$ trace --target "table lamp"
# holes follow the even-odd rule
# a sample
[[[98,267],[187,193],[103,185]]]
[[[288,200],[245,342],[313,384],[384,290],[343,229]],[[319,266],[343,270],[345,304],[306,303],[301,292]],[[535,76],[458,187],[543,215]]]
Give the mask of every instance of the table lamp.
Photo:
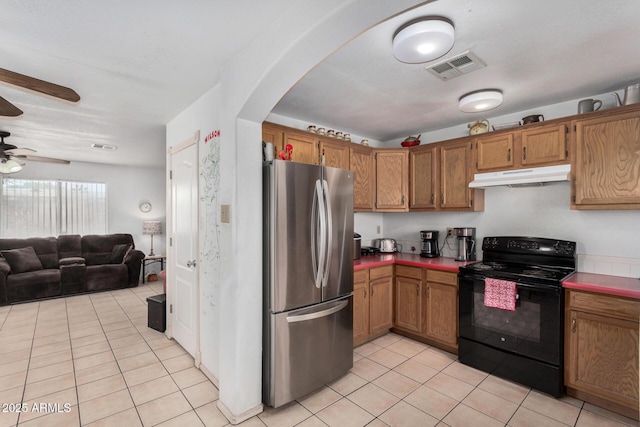
[[[143,221],[143,235],[151,235],[151,248],[149,256],[154,256],[153,247],[153,236],[157,234],[162,234],[162,228],[161,221]]]

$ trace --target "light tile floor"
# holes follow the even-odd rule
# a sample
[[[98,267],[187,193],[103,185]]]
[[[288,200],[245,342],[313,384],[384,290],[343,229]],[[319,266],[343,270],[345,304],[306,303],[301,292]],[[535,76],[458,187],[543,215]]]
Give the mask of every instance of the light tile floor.
[[[228,421],[217,408],[218,390],[194,365],[193,358],[174,341],[147,327],[146,297],[161,293],[161,284],[145,284],[136,288],[9,306],[0,308],[0,427],[9,426],[197,426],[220,427],[228,425]],[[355,349],[353,370],[342,378],[314,393],[279,409],[268,408],[261,414],[243,423],[244,427],[387,426],[599,426],[639,426],[638,422],[572,398],[555,399],[527,388],[459,364],[453,355],[394,334],[388,334]]]

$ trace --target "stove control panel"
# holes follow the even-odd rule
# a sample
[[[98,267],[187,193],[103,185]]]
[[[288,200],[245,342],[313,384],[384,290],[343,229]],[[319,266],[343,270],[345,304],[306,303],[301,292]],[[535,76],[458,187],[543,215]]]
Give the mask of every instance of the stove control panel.
[[[543,238],[527,237],[504,237],[485,237],[482,246],[483,251],[489,251],[513,253],[524,253],[546,255],[566,257],[575,257],[576,243],[574,242]]]

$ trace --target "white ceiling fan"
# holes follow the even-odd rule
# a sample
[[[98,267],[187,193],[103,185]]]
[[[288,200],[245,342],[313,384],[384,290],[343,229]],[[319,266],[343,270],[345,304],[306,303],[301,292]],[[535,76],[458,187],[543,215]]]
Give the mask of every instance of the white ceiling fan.
[[[62,164],[69,164],[71,161],[34,155],[35,150],[28,148],[19,148],[11,144],[5,143],[4,138],[10,136],[10,133],[5,131],[0,131],[0,173],[7,174],[14,173],[20,171],[25,164],[24,161],[35,161]]]

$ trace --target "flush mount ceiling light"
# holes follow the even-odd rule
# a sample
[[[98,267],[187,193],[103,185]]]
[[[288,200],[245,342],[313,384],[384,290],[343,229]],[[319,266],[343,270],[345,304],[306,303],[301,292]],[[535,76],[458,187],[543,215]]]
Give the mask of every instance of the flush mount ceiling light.
[[[459,109],[463,112],[471,113],[474,112],[480,112],[490,110],[497,107],[502,104],[503,100],[502,92],[498,90],[482,90],[465,95],[459,99]]]
[[[450,21],[441,17],[423,17],[409,22],[400,28],[398,30],[394,36],[392,48],[395,58],[400,61],[406,63],[422,63],[434,60],[444,55],[453,47],[454,41],[454,27]]]

